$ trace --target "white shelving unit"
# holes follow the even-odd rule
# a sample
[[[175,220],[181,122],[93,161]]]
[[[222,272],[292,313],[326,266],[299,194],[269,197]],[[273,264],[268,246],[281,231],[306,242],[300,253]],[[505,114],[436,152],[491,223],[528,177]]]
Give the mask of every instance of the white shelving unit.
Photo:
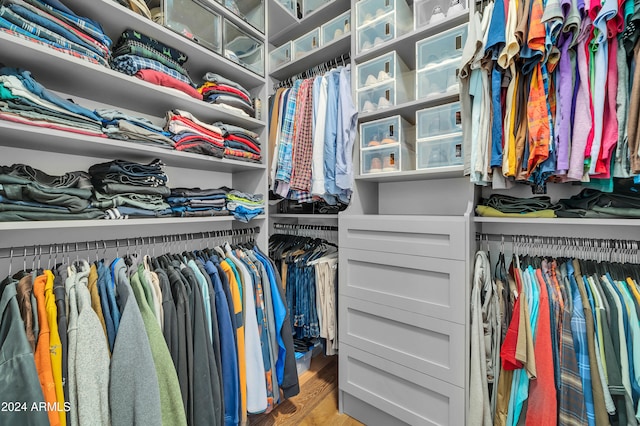
[[[176,108],[188,111],[204,121],[221,120],[254,130],[264,128],[265,123],[250,117],[240,115],[191,97],[181,92],[153,84],[108,68],[88,62],[35,43],[28,43],[20,39],[4,33],[0,33],[0,42],[2,46],[2,59],[7,66],[14,64],[31,72],[39,82],[49,89],[75,96],[89,99],[101,104],[113,105],[158,117],[163,117],[167,110]],[[183,43],[189,41],[185,38]]]
[[[248,89],[264,85],[264,79],[260,76],[233,62],[229,61],[180,35],[143,17],[111,0],[98,0],[87,2],[80,0],[69,0],[64,3],[77,14],[90,17],[99,22],[109,37],[115,42],[124,30],[129,29],[137,30],[172,47],[179,49],[189,57],[185,67],[193,79],[199,79],[208,71],[213,71],[222,75],[231,76],[233,80],[239,83]],[[251,26],[217,3],[211,1],[211,6],[219,13],[259,39],[265,38]]]
[[[115,159],[144,162],[159,158],[165,163],[170,187],[214,187],[227,186],[247,192],[267,194],[266,149],[261,164],[181,152],[148,145],[0,121],[0,148],[3,165],[25,163],[55,176],[73,170],[87,170],[90,165]],[[261,140],[265,140],[267,133],[265,121],[238,114],[196,99],[175,90],[151,84],[108,68],[85,61],[28,41],[0,32],[0,61],[7,66],[25,69],[46,88],[89,108],[114,108],[133,115],[144,117],[159,125],[163,123],[166,112],[172,109],[186,110],[204,122],[220,121],[246,128],[259,134]],[[249,224],[244,224],[229,216],[190,218],[169,217],[120,220],[34,221],[0,223],[0,248],[29,245],[161,235],[260,226],[262,231],[255,238],[261,247],[267,247],[266,214],[253,219]],[[206,72],[211,71],[227,77],[243,85],[253,96],[266,99],[266,79],[170,30],[155,23],[110,0],[81,1],[65,0],[65,4],[79,15],[88,17],[100,23],[107,34],[115,43],[125,29],[133,29],[181,51],[189,57],[185,67],[194,81],[199,82]],[[251,35],[266,43],[266,36],[217,3],[212,5],[213,10],[229,20]],[[6,260],[1,260],[0,267],[6,266]]]
[[[316,65],[336,58],[345,53],[349,52],[351,38],[349,33],[334,41],[318,48],[297,60],[285,64],[271,72],[270,75],[273,79],[281,80],[306,70]]]
[[[350,2],[346,0],[331,0],[301,19],[291,15],[281,3],[276,0],[269,0],[269,43],[278,46],[295,39],[321,26],[349,10]],[[353,32],[350,24],[351,31],[345,33],[341,36],[312,50],[307,54],[297,59],[293,58],[279,67],[269,72],[270,79],[275,83],[286,79],[318,65],[334,59],[339,60],[340,56],[349,57]],[[275,220],[286,223],[312,223],[326,225],[337,225],[338,214],[333,215],[323,214],[285,214],[275,213],[276,206],[270,206],[271,212],[269,216],[271,224]],[[345,64],[349,64],[351,60],[345,58]],[[323,35],[319,31],[320,39]]]
[[[340,321],[339,402],[342,411],[368,425],[440,424],[445,425],[464,425],[468,401],[466,378],[468,361],[465,356],[468,337],[468,283],[471,276],[476,224],[473,220],[474,187],[464,175],[462,164],[418,170],[361,174],[356,176],[356,187],[351,206],[339,216],[340,241],[339,274],[340,289],[338,302]],[[420,41],[462,24],[469,19],[465,13],[434,25],[419,28],[379,44],[353,57],[352,66],[358,67],[392,51],[407,66],[410,82],[416,69],[416,44]],[[359,124],[399,116],[412,126],[416,125],[416,111],[456,101],[458,96],[448,95],[418,99],[411,93],[407,101],[358,116]],[[378,10],[385,11],[404,0],[392,0],[369,7],[367,13],[376,16]],[[407,131],[407,146],[415,148],[415,131]],[[364,22],[359,17],[353,16],[351,22]],[[362,148],[366,141],[358,141],[357,145]],[[354,39],[351,51],[357,51]],[[352,0],[352,11],[358,2]],[[358,163],[353,169],[362,170]]]
[[[478,232],[497,236],[524,235],[540,237],[573,237],[603,239],[640,240],[640,219],[500,218],[476,217],[474,210],[481,197],[499,193],[520,197],[532,197],[531,188],[523,184],[509,191],[475,187],[464,174],[464,165],[356,176],[356,188],[350,208],[339,216],[340,240],[339,308],[340,324],[339,400],[342,411],[370,426],[419,424],[463,425],[468,423],[469,389],[468,377],[469,369],[470,322],[468,309]],[[423,27],[380,44],[354,57],[352,63],[357,66],[394,50],[411,71],[416,69],[416,43],[464,24],[468,19],[468,15],[459,15],[433,25]],[[407,102],[358,116],[360,124],[397,115],[416,125],[416,111],[455,102],[459,96],[446,94]],[[554,200],[571,197],[583,188],[571,185],[548,184],[549,196]]]
[[[350,8],[350,0],[329,0],[315,10],[299,19],[286,8],[277,0],[269,0],[268,25],[269,29],[268,34],[269,42],[274,45],[278,46],[289,40],[295,39],[310,30],[336,17]]]

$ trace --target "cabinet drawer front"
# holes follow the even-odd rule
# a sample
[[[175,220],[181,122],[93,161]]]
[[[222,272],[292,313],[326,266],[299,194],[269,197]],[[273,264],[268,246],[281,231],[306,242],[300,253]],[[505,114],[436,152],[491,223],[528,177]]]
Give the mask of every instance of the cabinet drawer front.
[[[465,265],[463,261],[432,258],[340,248],[340,294],[413,312],[463,324],[465,323],[466,290]]]
[[[354,216],[341,217],[339,221],[341,247],[421,256],[425,256],[448,259],[464,260],[467,245],[464,237],[466,224],[464,217],[422,216],[407,216],[395,215],[383,216],[360,215]]]
[[[340,315],[339,330],[340,342],[363,350],[417,371],[458,386],[464,386],[465,363],[464,326],[462,325],[347,297],[342,297],[339,303]]]
[[[341,390],[411,425],[450,425],[455,426],[464,425],[465,401],[463,389],[371,354],[343,344],[340,350],[339,360],[340,372],[339,378]]]

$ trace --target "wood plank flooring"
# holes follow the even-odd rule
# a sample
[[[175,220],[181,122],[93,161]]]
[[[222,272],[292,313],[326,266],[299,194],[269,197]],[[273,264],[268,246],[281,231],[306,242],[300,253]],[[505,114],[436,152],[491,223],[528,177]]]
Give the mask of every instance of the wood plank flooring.
[[[270,426],[274,425],[291,426],[363,426],[360,422],[346,415],[338,413],[338,379],[337,356],[329,356],[319,355],[312,359],[310,369],[300,376],[300,394],[278,405],[271,413],[249,416],[249,426]]]

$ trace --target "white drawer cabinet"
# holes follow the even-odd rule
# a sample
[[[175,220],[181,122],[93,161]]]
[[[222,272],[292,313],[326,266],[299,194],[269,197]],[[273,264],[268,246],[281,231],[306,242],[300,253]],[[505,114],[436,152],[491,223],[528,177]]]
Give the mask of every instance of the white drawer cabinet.
[[[369,425],[464,425],[466,413],[466,385],[468,370],[468,294],[469,272],[465,259],[471,243],[468,239],[469,219],[461,216],[349,215],[339,217],[340,246],[338,307],[339,311],[340,371],[340,399],[342,411]]]

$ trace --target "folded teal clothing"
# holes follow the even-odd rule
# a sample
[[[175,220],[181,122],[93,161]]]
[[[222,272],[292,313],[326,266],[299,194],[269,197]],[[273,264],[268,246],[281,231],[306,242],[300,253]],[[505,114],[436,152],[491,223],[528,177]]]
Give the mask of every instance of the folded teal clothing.
[[[619,217],[634,218],[640,217],[640,208],[629,208],[611,207],[607,207],[593,206],[592,210],[598,213],[610,215],[615,217]]]
[[[104,194],[126,194],[149,195],[168,197],[171,192],[169,188],[165,186],[140,186],[117,183],[107,183],[107,184],[96,186],[97,189]]]
[[[51,209],[58,210],[62,212],[69,212],[68,208],[61,206],[55,206],[37,202],[33,201],[27,201],[11,200],[4,196],[0,195],[0,203],[7,205],[25,206],[46,208]]]
[[[55,208],[50,208],[0,203],[0,221],[4,220],[7,221],[13,217],[18,218],[12,220],[36,220],[40,221],[51,220],[65,220],[69,218],[82,219],[96,219],[104,217],[104,213],[100,210],[90,208],[80,212],[68,212]]]
[[[15,164],[11,166],[0,166],[0,184],[8,184],[31,185],[45,192],[53,194],[66,194],[76,196],[80,198],[87,199],[91,197],[93,187],[87,173],[79,171],[66,173],[65,175],[55,176],[47,174],[30,166],[22,164]]]
[[[34,201],[40,203],[64,207],[68,209],[72,212],[80,212],[90,207],[90,200],[65,193],[54,193],[43,190],[33,185],[2,185],[0,188],[0,193],[12,200],[21,201]]]
[[[112,208],[122,206],[126,206],[149,210],[158,211],[171,208],[170,207],[161,196],[138,194],[124,194],[108,195],[96,191],[92,202],[92,206],[97,208],[104,209]]]

